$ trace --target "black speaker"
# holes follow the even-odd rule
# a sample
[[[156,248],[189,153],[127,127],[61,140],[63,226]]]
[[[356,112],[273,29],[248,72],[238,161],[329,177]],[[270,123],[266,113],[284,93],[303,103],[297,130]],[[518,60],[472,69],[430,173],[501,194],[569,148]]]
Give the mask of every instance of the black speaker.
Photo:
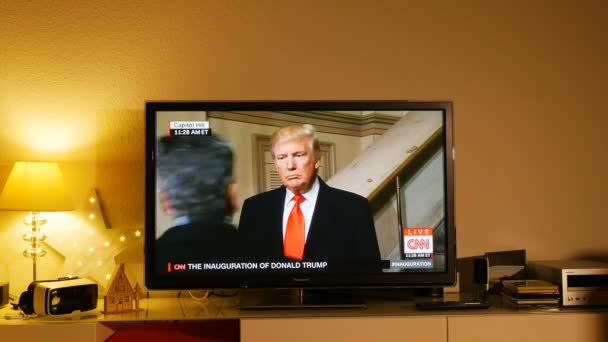
[[[488,293],[489,279],[489,263],[487,257],[476,257],[473,262],[473,297],[480,300],[486,298]]]
[[[0,282],[0,307],[1,307],[9,303],[9,284],[7,283]]]

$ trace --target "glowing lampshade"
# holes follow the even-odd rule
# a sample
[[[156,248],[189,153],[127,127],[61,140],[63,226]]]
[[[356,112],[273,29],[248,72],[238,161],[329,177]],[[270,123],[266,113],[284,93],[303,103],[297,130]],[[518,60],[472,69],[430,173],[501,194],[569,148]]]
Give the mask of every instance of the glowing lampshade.
[[[24,220],[24,224],[31,226],[31,232],[24,234],[23,238],[30,246],[22,253],[33,260],[33,280],[36,281],[36,260],[45,255],[46,251],[41,248],[41,243],[46,239],[46,235],[41,231],[41,226],[47,221],[39,216],[40,212],[73,210],[72,200],[65,188],[62,174],[57,163],[47,162],[16,162],[13,167],[0,197],[0,210],[26,211],[31,212]]]
[[[73,209],[73,203],[71,198],[65,188],[62,173],[57,163],[49,162],[16,162],[13,167],[2,192],[0,195],[0,209],[5,210],[30,211],[34,212],[55,211],[67,211]]]

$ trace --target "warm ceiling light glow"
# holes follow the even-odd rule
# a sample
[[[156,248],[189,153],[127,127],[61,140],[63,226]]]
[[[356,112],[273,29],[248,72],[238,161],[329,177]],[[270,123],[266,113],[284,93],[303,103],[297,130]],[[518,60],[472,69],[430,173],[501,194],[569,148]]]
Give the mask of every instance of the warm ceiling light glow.
[[[89,200],[89,201],[91,204],[95,203],[95,198],[94,197],[90,197]]]
[[[110,242],[108,241],[107,240],[104,244],[105,247],[109,247],[110,246]]]
[[[93,220],[95,218],[95,214],[94,213],[90,213],[89,215],[89,219]]]
[[[84,265],[83,264],[83,263],[80,259],[78,262],[77,260],[77,265],[80,266]]]
[[[140,230],[136,230],[135,232],[135,236],[138,237],[142,236],[141,235],[141,231]]]
[[[103,261],[99,260],[98,262],[97,260],[97,265],[100,266],[104,265],[103,264]]]
[[[126,237],[123,235],[122,236],[121,235],[119,239],[121,242],[125,242],[126,241]]]
[[[107,281],[108,280],[111,278],[111,274],[107,273],[105,277],[106,277]]]
[[[30,150],[36,151],[44,155],[57,155],[69,153],[88,145],[96,140],[96,120],[90,120],[90,115],[83,115],[81,109],[74,107],[74,103],[67,104],[63,101],[51,98],[47,99],[38,98],[36,94],[28,101],[24,101],[24,97],[20,99],[23,105],[17,105],[12,108],[10,113],[4,113],[3,124],[0,128],[0,132],[3,138],[17,146]]]
[[[68,151],[74,144],[69,140],[74,132],[69,131],[64,127],[54,127],[53,129],[49,129],[41,125],[29,125],[29,129],[26,130],[26,134],[29,133],[30,139],[30,145],[40,151],[43,152],[55,153],[63,151]]]
[[[87,250],[91,253],[95,252],[94,251],[94,249],[95,248],[91,247]]]

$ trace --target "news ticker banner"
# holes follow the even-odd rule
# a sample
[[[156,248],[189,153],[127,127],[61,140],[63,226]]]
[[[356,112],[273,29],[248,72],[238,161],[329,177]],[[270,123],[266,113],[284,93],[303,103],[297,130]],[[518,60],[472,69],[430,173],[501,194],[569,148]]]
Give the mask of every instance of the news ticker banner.
[[[169,121],[169,130],[168,134],[171,136],[206,136],[211,135],[211,129],[208,121]]]
[[[167,262],[167,272],[201,271],[220,271],[233,270],[237,271],[244,270],[299,270],[324,269],[328,266],[328,262],[298,262],[295,261],[291,262],[209,262],[187,263],[177,263]]]
[[[167,262],[165,272],[172,273],[213,272],[235,272],[248,271],[255,272],[280,271],[297,272],[338,271],[352,271],[357,272],[366,271],[395,271],[403,269],[422,269],[424,268],[433,269],[432,259],[430,264],[427,259],[417,259],[415,260],[383,260],[369,263],[360,261],[345,262],[309,261],[280,261],[258,262],[237,261],[233,262],[175,262],[171,261]]]

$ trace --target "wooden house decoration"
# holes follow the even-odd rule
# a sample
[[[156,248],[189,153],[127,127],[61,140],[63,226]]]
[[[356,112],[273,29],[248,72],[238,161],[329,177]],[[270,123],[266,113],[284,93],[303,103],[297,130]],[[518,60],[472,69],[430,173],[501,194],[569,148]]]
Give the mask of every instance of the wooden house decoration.
[[[104,308],[102,312],[105,314],[119,313],[126,312],[144,310],[139,307],[139,300],[142,296],[142,291],[138,283],[136,283],[135,287],[132,287],[125,272],[125,264],[122,263],[117,265],[109,281],[104,298]]]

